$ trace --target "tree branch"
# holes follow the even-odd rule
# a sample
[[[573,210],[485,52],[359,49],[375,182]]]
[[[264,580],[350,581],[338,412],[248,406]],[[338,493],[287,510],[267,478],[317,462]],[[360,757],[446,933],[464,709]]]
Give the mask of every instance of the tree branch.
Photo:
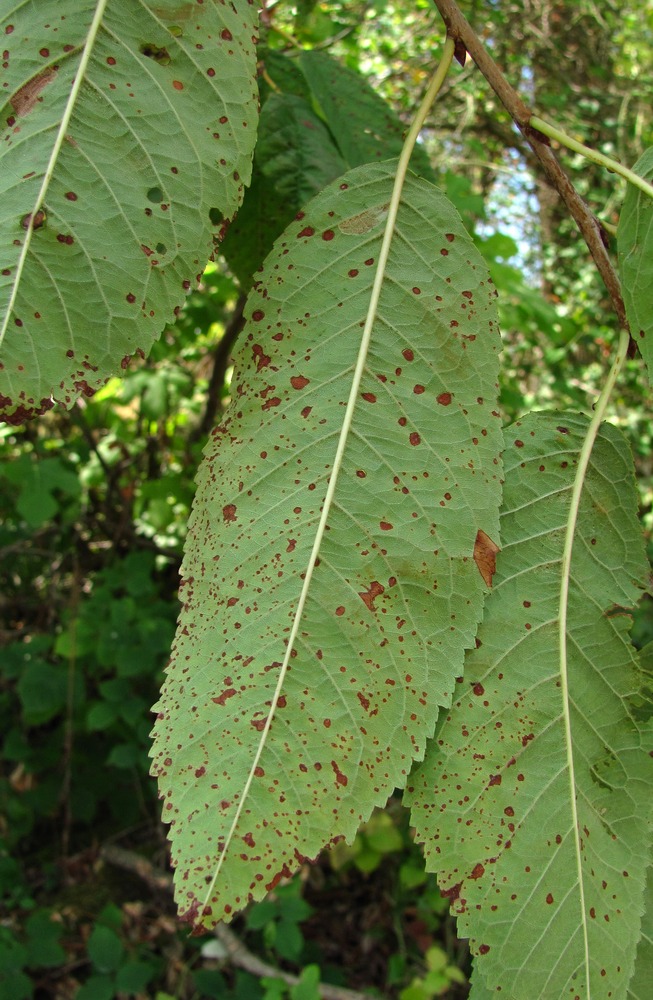
[[[259,977],[269,977],[281,980],[291,987],[299,984],[299,978],[268,964],[249,951],[236,934],[223,923],[219,923],[213,931],[225,949],[228,957],[233,965]],[[173,886],[172,876],[158,869],[147,859],[140,855],[112,844],[106,844],[101,850],[101,856],[106,863],[136,875],[154,890],[171,893]],[[367,995],[345,988],[321,982],[316,989],[322,1000],[370,1000]]]
[[[213,426],[216,414],[220,404],[221,393],[233,346],[244,325],[243,312],[247,297],[242,293],[238,299],[232,315],[216,348],[211,375],[208,386],[206,403],[202,420],[191,436],[191,440],[199,440],[207,436]]]
[[[445,24],[448,36],[452,38],[458,47],[464,46],[528,142],[538,160],[547,179],[558,193],[578,226],[608,292],[621,327],[628,330],[628,325],[619,280],[606,249],[603,232],[599,222],[575,189],[550,148],[548,139],[529,124],[533,114],[507,80],[461,12],[454,0],[433,0]]]

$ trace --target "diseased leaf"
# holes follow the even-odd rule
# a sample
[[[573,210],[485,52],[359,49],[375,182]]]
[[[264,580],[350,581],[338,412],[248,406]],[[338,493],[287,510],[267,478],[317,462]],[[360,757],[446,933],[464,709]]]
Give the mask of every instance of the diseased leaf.
[[[473,643],[485,587],[472,555],[479,528],[497,538],[501,470],[499,414],[495,408],[499,343],[493,285],[454,208],[433,185],[410,176],[405,186],[363,379],[319,555],[269,733],[265,729],[316,533],[358,356],[396,165],[386,163],[354,169],[322,192],[278,240],[252,293],[232,386],[233,402],[204,451],[182,573],[182,614],[154,731],[154,765],[170,830],[180,912],[190,921],[209,926],[262,895],[302,861],[339,837],[353,838],[360,823],[405,779],[413,760],[421,757],[442,703],[448,705],[465,649]],[[376,220],[361,231],[342,224],[365,213]],[[262,749],[251,786],[246,785],[262,739]],[[218,858],[222,869],[214,889],[211,884]],[[210,886],[210,908],[201,913]]]
[[[181,4],[176,0],[109,0],[98,23],[102,4],[84,0],[42,0],[37,4],[18,4],[3,13],[0,25],[5,48],[5,134],[0,185],[2,195],[0,269],[0,410],[8,421],[17,422],[50,408],[55,400],[69,404],[81,393],[90,394],[138,352],[147,352],[167,321],[171,320],[212,251],[212,216],[233,216],[242,198],[256,135],[255,28],[256,8],[251,4]]]
[[[501,524],[502,550],[481,626],[450,712],[442,718],[423,764],[410,776],[406,798],[430,869],[435,871],[477,959],[475,978],[515,1000],[625,997],[639,935],[644,877],[649,858],[653,770],[651,763],[651,710],[646,677],[629,642],[629,617],[623,612],[637,600],[646,572],[630,455],[624,437],[613,426],[604,426],[594,448],[582,495],[572,557],[567,638],[571,746],[566,738],[559,652],[559,603],[562,552],[575,468],[589,422],[579,415],[539,413],[518,422],[506,434],[504,503]]]
[[[298,62],[308,82],[315,102],[324,116],[342,155],[350,167],[399,155],[403,146],[405,126],[388,105],[360,74],[342,65],[320,50],[302,51]],[[422,176],[428,179],[435,179],[425,150],[417,145],[411,158],[411,165]]]
[[[628,1000],[649,1000],[653,993],[653,866],[649,866],[644,898],[645,910],[642,920],[641,937],[638,943],[634,975],[629,985]]]
[[[620,216],[617,233],[618,259],[624,302],[632,336],[642,354],[648,369],[649,381],[653,381],[653,200],[638,188],[629,183]],[[632,169],[639,175],[649,181],[653,180],[653,148],[648,148]]]
[[[641,935],[637,948],[634,974],[629,985],[628,1000],[648,1000],[653,994],[653,863],[648,867],[644,898],[644,912],[641,925]],[[640,664],[644,675],[643,693],[640,704],[637,708],[640,713],[649,710],[650,703],[653,698],[653,642],[649,642],[639,653]]]
[[[479,529],[474,547],[474,559],[484,581],[488,587],[491,587],[494,574],[496,570],[496,557],[500,550],[494,541],[481,529]]]

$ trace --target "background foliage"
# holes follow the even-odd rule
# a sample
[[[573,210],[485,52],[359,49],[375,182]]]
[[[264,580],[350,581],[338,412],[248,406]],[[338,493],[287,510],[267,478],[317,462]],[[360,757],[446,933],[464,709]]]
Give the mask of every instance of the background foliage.
[[[124,869],[107,847],[124,847],[166,867],[166,847],[153,786],[147,775],[147,738],[177,615],[177,575],[201,449],[229,391],[230,351],[242,325],[243,295],[274,239],[308,198],[353,165],[393,154],[443,37],[437,12],[426,1],[379,3],[277,3],[265,11],[259,54],[261,123],[251,187],[214,263],[148,356],[69,411],[55,409],[39,422],[0,430],[1,573],[0,748],[0,985],[10,997],[174,996],[179,997],[314,997],[314,965],[324,979],[409,1000],[466,995],[470,964],[465,944],[458,941],[433,877],[425,873],[402,807],[393,800],[364,826],[352,846],[337,848],[246,914],[236,928],[251,950],[303,978],[291,988],[228,962],[213,940],[191,940],[177,930],[168,890]],[[600,390],[616,327],[603,291],[569,222],[477,71],[470,65],[450,77],[419,152],[419,168],[447,193],[463,217],[499,289],[504,352],[501,400],[506,423],[530,409],[588,409]],[[461,5],[508,74],[539,112],[596,148],[632,164],[652,142],[653,4],[545,0]],[[642,523],[651,537],[651,428],[638,361],[632,360],[616,391],[611,417],[631,442],[640,486]],[[578,157],[563,155],[574,182],[606,224],[616,224],[623,195],[621,183]],[[634,636],[639,647],[653,639],[653,612],[645,597],[635,619]],[[344,112],[351,86],[362,100],[364,123]],[[332,74],[334,60],[349,68],[350,78]]]

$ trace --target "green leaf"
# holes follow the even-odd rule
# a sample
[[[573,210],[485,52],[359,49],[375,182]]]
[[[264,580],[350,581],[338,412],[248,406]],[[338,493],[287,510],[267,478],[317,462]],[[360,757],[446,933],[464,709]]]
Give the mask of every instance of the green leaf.
[[[266,976],[261,979],[261,983],[265,988],[265,992],[263,996],[263,1000],[285,1000],[288,996],[288,988],[284,981],[270,976]]]
[[[644,877],[649,858],[652,769],[648,750],[651,744],[651,702],[645,698],[647,679],[629,642],[630,618],[623,612],[637,601],[646,569],[629,448],[620,432],[606,424],[594,447],[581,498],[572,558],[567,628],[568,702],[565,706],[559,651],[561,560],[574,475],[589,421],[579,415],[539,413],[518,422],[506,434],[504,503],[501,525],[502,548],[493,591],[486,603],[485,615],[451,709],[442,722],[422,764],[410,778],[407,799],[430,869],[435,871],[459,921],[459,933],[470,937],[479,975],[491,990],[499,987],[514,1000],[575,996],[589,998],[625,997],[639,935]],[[570,713],[570,743],[564,726],[565,707]]]
[[[276,239],[298,211],[329,182],[346,171],[347,165],[340,156],[324,123],[315,115],[307,101],[294,94],[275,94],[269,97],[262,109],[252,185],[246,193],[242,208],[221,245],[221,251],[244,288],[250,288],[253,273],[260,267]]]
[[[115,986],[113,977],[106,975],[95,975],[90,977],[80,988],[76,995],[76,1000],[114,1000],[115,996]]]
[[[32,968],[57,966],[63,964],[66,960],[66,954],[59,941],[64,931],[63,924],[54,922],[47,911],[40,910],[33,914],[27,919],[25,927],[27,938],[28,956],[26,965]]]
[[[100,701],[92,704],[87,714],[86,724],[89,732],[105,729],[114,723],[118,717],[118,706],[105,701]]]
[[[300,69],[296,58],[292,58],[277,50],[264,48],[259,51],[259,57],[267,76],[278,90],[285,94],[294,94],[299,97],[310,98],[310,92],[307,81]],[[271,89],[263,75],[261,82],[262,92],[269,95]],[[268,87],[266,92],[263,87]]]
[[[100,973],[112,972],[118,969],[123,961],[124,953],[124,948],[119,936],[110,928],[97,923],[89,939],[87,947],[88,955],[96,968]]]
[[[154,765],[171,834],[181,916],[210,925],[264,893],[336,837],[353,838],[360,823],[405,780],[412,761],[422,755],[441,704],[447,704],[481,612],[485,585],[473,557],[479,529],[497,538],[501,432],[495,405],[499,342],[493,285],[456,212],[441,192],[424,180],[407,178],[370,345],[325,532],[319,524],[360,347],[396,166],[385,163],[353,169],[319,195],[277,241],[249,300],[232,386],[233,402],[206,448],[185,553],[180,622],[154,731]],[[306,589],[304,579],[316,538],[320,538],[318,563]],[[222,869],[217,887],[209,886],[218,860]],[[209,887],[212,905],[202,918],[200,911]],[[298,627],[297,639],[286,651],[290,629]]]
[[[113,766],[123,769],[127,769],[139,766],[142,762],[144,752],[136,743],[124,743],[120,744],[116,744],[106,758],[106,765]]]
[[[213,225],[209,215],[233,216],[249,177],[256,127],[254,5],[181,4],[176,0],[41,0],[38,5],[22,4],[3,14],[0,27],[6,51],[5,96],[8,123],[0,179],[3,208],[1,231],[0,338],[2,353],[0,404],[6,419],[16,423],[50,408],[55,400],[69,405],[81,393],[93,393],[136,352],[147,353],[166,322],[171,321],[211,253]]]
[[[18,682],[17,689],[21,701],[26,722],[32,725],[41,725],[56,716],[66,705],[68,686],[67,670],[41,660],[37,660],[27,665]]]
[[[37,528],[53,518],[64,506],[57,496],[77,498],[81,492],[80,480],[58,457],[42,458],[37,461],[30,455],[23,454],[2,469],[2,476],[20,488],[16,506],[17,512],[23,517],[30,527]]]
[[[346,171],[347,165],[338,152],[325,125],[313,112],[307,101],[295,95],[272,94],[266,103],[261,118],[261,126],[256,155],[257,161],[266,180],[273,185],[277,194],[292,205],[300,208],[330,182]]]
[[[154,976],[156,972],[156,967],[153,963],[135,960],[123,963],[117,971],[115,985],[117,990],[129,994],[142,994],[150,981]]]
[[[212,998],[212,1000],[220,1000],[229,995],[228,989],[223,976],[219,971],[208,969],[199,969],[193,971],[192,975],[194,988],[204,997]],[[170,997],[170,1000],[175,1000],[175,998]]]
[[[319,989],[320,979],[320,969],[318,965],[313,964],[307,966],[302,970],[299,981],[290,988],[290,996],[291,1000],[319,1000],[321,994]]]
[[[632,336],[642,354],[648,369],[649,381],[653,381],[653,199],[629,183],[620,216],[617,232],[618,260],[625,308]],[[653,178],[653,148],[648,148],[634,166],[633,171],[650,182]]]
[[[399,155],[403,146],[406,127],[387,103],[376,93],[363,76],[337,62],[326,53],[318,50],[301,52],[299,63],[311,89],[314,101],[325,119],[342,155],[350,167],[385,159]],[[425,178],[435,179],[426,153],[422,147],[416,146],[411,159],[411,167]]]

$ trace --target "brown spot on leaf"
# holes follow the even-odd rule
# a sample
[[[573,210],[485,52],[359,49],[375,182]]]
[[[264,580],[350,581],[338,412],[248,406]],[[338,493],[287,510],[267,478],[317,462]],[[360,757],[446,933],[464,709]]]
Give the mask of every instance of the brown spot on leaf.
[[[233,697],[238,692],[232,687],[226,689],[220,696],[212,698],[212,701],[217,704],[224,705],[229,698]]]
[[[39,99],[39,96],[44,88],[53,81],[57,74],[57,71],[51,67],[38,74],[16,91],[9,101],[13,109],[18,116],[25,116],[32,110]]]
[[[338,227],[341,232],[350,235],[359,235],[370,231],[376,224],[385,219],[389,203],[386,203],[378,207],[366,210],[339,223]]]
[[[223,507],[223,519],[225,523],[234,522],[236,519],[236,513],[237,509],[234,504],[228,504]]]
[[[336,782],[344,787],[348,785],[348,778],[340,771],[336,762],[332,760],[331,765],[334,771],[336,778]]]
[[[374,612],[376,609],[373,601],[379,596],[384,593],[385,588],[377,581],[373,581],[370,585],[369,591],[359,592],[359,595],[366,606],[370,611]]]
[[[444,890],[441,890],[442,897],[449,898],[452,902],[458,899],[460,894],[460,890],[462,886],[462,882],[460,882],[455,884],[448,889]]]
[[[22,228],[27,229],[31,228],[35,230],[41,229],[45,224],[47,218],[46,213],[42,210],[38,210],[33,216],[31,212],[27,214],[21,219],[21,224]]]
[[[491,588],[493,576],[496,570],[496,556],[500,549],[482,529],[479,529],[475,540],[473,557],[479,571],[486,585]]]

